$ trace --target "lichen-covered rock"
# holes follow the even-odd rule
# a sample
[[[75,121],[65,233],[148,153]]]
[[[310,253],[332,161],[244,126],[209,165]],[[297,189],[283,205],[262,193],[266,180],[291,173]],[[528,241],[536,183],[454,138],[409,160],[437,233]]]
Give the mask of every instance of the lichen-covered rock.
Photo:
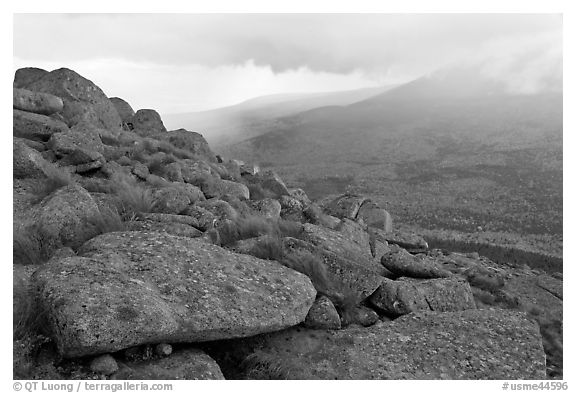
[[[204,196],[198,188],[190,184],[178,183],[172,183],[171,185],[154,190],[153,194],[155,210],[161,213],[178,214],[187,208],[191,204],[204,200]]]
[[[114,106],[101,89],[89,80],[85,78],[73,71],[65,68],[61,68],[50,72],[26,86],[26,89],[37,92],[42,92],[52,94],[59,97],[63,100],[64,104],[63,110],[59,112],[63,117],[68,126],[72,126],[80,122],[85,122],[93,125],[97,127],[116,131],[120,131],[122,122]]]
[[[154,360],[127,363],[115,374],[110,379],[123,380],[223,380],[224,377],[218,365],[212,358],[202,351],[197,349],[185,349],[175,352],[170,356]]]
[[[244,366],[237,378],[266,379],[351,379],[357,380],[378,379],[470,379],[474,380],[495,379],[515,380],[520,379],[544,379],[546,375],[546,359],[538,326],[523,313],[505,310],[467,310],[458,312],[442,313],[428,312],[409,314],[391,322],[379,323],[367,328],[352,328],[341,330],[313,330],[297,327],[278,332],[228,343],[227,349],[234,348],[229,353],[236,363]]]
[[[38,68],[31,67],[22,68],[18,69],[15,73],[13,84],[13,88],[26,88],[30,84],[48,74],[48,71]]]
[[[33,213],[33,223],[44,233],[46,237],[43,241],[57,248],[57,246],[66,245],[73,247],[79,246],[94,235],[94,228],[87,225],[88,220],[98,215],[99,211],[98,206],[89,193],[85,189],[78,185],[73,184],[60,188],[51,195],[46,198],[38,205]]]
[[[13,112],[13,135],[17,137],[35,140],[47,141],[54,133],[69,132],[69,127],[61,121],[53,119],[47,116],[18,110],[14,109]]]
[[[195,204],[188,207],[180,214],[188,216],[196,220],[197,224],[194,226],[201,230],[205,231],[212,228],[217,218],[213,213],[206,209]]]
[[[452,274],[448,271],[442,268],[440,264],[438,264],[434,258],[423,255],[414,256],[402,248],[396,247],[391,248],[391,252],[385,255],[381,258],[381,262],[384,267],[396,275],[417,278],[437,278],[450,277]]]
[[[104,146],[101,141],[99,135],[95,129],[82,128],[80,129],[73,127],[72,131],[59,133],[53,135],[48,142],[48,146],[65,165],[79,165],[97,161],[103,164],[105,160],[102,154],[104,150]]]
[[[124,125],[132,124],[132,119],[135,114],[133,109],[128,102],[118,97],[111,97],[110,100],[116,109]]]
[[[139,231],[156,232],[172,234],[172,235],[184,237],[195,238],[201,237],[203,233],[194,227],[189,225],[177,222],[163,222],[152,220],[148,220],[144,220],[130,221],[127,225],[127,230],[134,231]]]
[[[45,115],[49,115],[61,111],[63,108],[63,103],[62,99],[51,94],[30,91],[25,89],[21,89],[13,88],[13,108],[24,111]]]
[[[133,132],[143,137],[148,137],[155,136],[159,134],[166,133],[167,131],[164,125],[158,112],[152,109],[139,109],[133,116],[131,120],[133,128]]]
[[[43,265],[32,277],[48,319],[48,326],[61,354],[70,357],[112,352],[142,344],[196,342],[249,336],[283,329],[303,321],[316,296],[316,291],[307,277],[272,261],[265,261],[246,255],[235,254],[218,247],[193,239],[154,232],[114,232],[101,235],[85,243],[79,251],[80,257],[62,259],[50,265]]]
[[[296,188],[292,189],[288,189],[291,197],[296,199],[297,200],[301,203],[303,207],[307,207],[311,202],[305,191],[300,188]]]
[[[253,201],[248,202],[249,206],[255,213],[264,217],[272,219],[276,219],[280,218],[281,206],[280,202],[277,200],[269,198],[266,198],[261,200]]]
[[[245,200],[249,199],[249,192],[248,188],[244,184],[228,180],[215,179],[214,181],[201,188],[206,198],[221,198],[226,195],[236,197]]]
[[[346,218],[351,220],[355,220],[357,216],[359,210],[362,205],[366,199],[366,197],[358,195],[343,195],[330,202],[324,207],[324,211],[328,214],[340,218]]]
[[[367,200],[363,202],[363,203],[357,213],[356,219],[363,222],[370,227],[374,227],[382,229],[385,232],[391,232],[393,228],[392,218],[388,212],[384,209],[380,208],[377,204],[371,201]]]
[[[214,198],[215,199],[210,199],[196,203],[195,205],[206,210],[212,214],[216,219],[220,221],[227,220],[236,220],[239,216],[238,212],[231,206],[228,202]]]
[[[469,285],[465,280],[454,278],[442,278],[427,280],[401,279],[394,281],[385,278],[380,287],[374,292],[370,298],[370,303],[390,315],[403,315],[411,312],[420,311],[437,311],[441,312],[458,311],[476,308],[473,294]]]
[[[282,239],[284,252],[287,256],[294,255],[298,255],[302,253],[310,253],[319,257],[321,261],[325,266],[327,271],[327,276],[325,280],[331,283],[331,288],[328,288],[325,294],[333,298],[338,298],[342,296],[342,287],[357,293],[360,301],[366,298],[374,292],[380,285],[383,278],[379,273],[380,269],[374,265],[355,259],[344,258],[339,254],[299,239],[286,237]]]
[[[325,296],[319,296],[310,309],[303,325],[312,329],[341,329],[341,322],[339,314],[330,299]]]
[[[171,345],[166,343],[159,343],[161,344],[157,344],[154,348],[154,351],[157,356],[165,357],[171,355],[173,351],[173,349]]]
[[[173,130],[175,131],[170,131],[163,135],[163,139],[166,140],[176,147],[187,151],[195,155],[199,158],[213,163],[218,162],[214,153],[213,153],[204,137],[201,134],[183,129]]]
[[[35,150],[29,147],[20,138],[13,138],[13,176],[16,178],[45,178],[58,170],[53,164],[47,161]]]

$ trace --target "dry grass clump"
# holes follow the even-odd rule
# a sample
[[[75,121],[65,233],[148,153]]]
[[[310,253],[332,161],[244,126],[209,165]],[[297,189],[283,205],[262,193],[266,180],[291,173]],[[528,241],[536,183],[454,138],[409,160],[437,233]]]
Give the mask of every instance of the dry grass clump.
[[[38,226],[32,226],[31,228],[15,231],[13,235],[13,263],[23,265],[39,265],[48,261],[54,251],[52,238],[48,232]]]
[[[92,229],[92,233],[96,236],[104,233],[113,232],[126,231],[126,226],[125,222],[123,218],[120,214],[117,209],[108,207],[103,207],[99,209],[99,214],[91,217],[86,220],[86,226]]]
[[[174,155],[170,154],[162,154],[160,155],[156,155],[151,157],[149,161],[146,164],[150,173],[154,174],[158,176],[165,176],[165,167],[169,164],[177,161],[177,159]]]
[[[68,172],[63,170],[52,170],[48,172],[46,179],[41,180],[33,187],[34,196],[33,203],[36,204],[41,202],[45,198],[50,195],[57,190],[61,188],[75,183],[74,182],[72,175]]]
[[[283,380],[294,379],[297,375],[291,372],[288,362],[277,355],[269,354],[260,350],[255,350],[252,354],[248,355],[240,364],[241,369],[245,370],[244,378],[252,380]]]
[[[149,213],[154,211],[155,203],[152,192],[151,190],[139,184],[134,180],[122,175],[116,175],[113,179],[112,191],[120,200],[120,215],[125,218],[128,217],[136,217],[144,213]]]
[[[250,254],[258,258],[267,260],[271,260],[282,261],[284,257],[284,251],[281,238],[270,236],[266,236],[259,239],[250,250]]]

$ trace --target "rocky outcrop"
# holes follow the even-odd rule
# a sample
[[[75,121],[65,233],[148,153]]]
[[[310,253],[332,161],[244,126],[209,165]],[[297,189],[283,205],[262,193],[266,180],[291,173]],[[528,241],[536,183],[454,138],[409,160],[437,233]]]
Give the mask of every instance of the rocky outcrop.
[[[379,323],[371,327],[321,331],[296,328],[239,341],[233,345],[233,352],[239,357],[237,361],[242,364],[244,370],[235,378],[266,379],[473,379],[541,379],[545,377],[545,357],[537,324],[527,318],[523,313],[500,310],[469,310],[460,312],[440,313],[431,312],[410,314],[390,322]]]
[[[263,261],[250,256],[237,254],[191,239],[153,232],[116,232],[99,236],[84,244],[79,253],[80,257],[62,259],[52,264],[41,267],[34,275],[34,283],[49,321],[49,327],[61,353],[67,357],[110,352],[146,343],[177,342],[195,342],[247,336],[278,330],[297,324],[304,320],[314,300],[316,292],[308,278],[273,261]]]
[[[61,68],[50,72],[37,79],[24,87],[30,91],[47,93],[60,97],[64,103],[63,109],[60,113],[69,127],[81,122],[85,122],[101,128],[118,131],[121,129],[122,122],[114,106],[101,89],[89,80],[83,77],[71,70],[65,68]]]
[[[163,135],[163,139],[169,142],[176,147],[187,151],[195,155],[200,159],[204,159],[208,162],[214,163],[217,162],[215,154],[213,153],[204,137],[201,134],[183,129],[177,129],[179,130],[170,131]]]
[[[19,89],[13,88],[13,108],[24,111],[46,115],[50,115],[54,113],[59,112],[63,109],[63,103],[62,99],[51,94],[30,91],[23,89]]]

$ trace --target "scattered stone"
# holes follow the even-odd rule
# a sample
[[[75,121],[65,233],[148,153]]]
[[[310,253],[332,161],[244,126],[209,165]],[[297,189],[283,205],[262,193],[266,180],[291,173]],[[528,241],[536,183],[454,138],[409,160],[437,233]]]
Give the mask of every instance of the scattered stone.
[[[63,103],[62,99],[51,94],[37,92],[33,92],[28,90],[13,88],[13,108],[24,111],[45,115],[49,115],[61,111],[63,108]]]
[[[58,120],[53,119],[47,116],[18,110],[14,109],[13,112],[13,135],[16,137],[42,141],[47,141],[54,133],[69,132],[69,127],[64,123]]]
[[[304,326],[313,329],[341,329],[341,324],[340,317],[336,309],[330,299],[325,296],[319,296],[315,301],[309,311],[304,322]]]
[[[426,256],[414,256],[402,248],[396,247],[391,249],[393,250],[381,258],[381,262],[384,267],[396,275],[417,278],[437,278],[450,277],[451,273],[443,269],[433,258]]]
[[[385,278],[381,285],[370,298],[370,303],[380,309],[389,314],[394,316],[407,314],[407,313],[426,310],[443,312],[452,311],[458,311],[476,308],[472,291],[468,283],[462,279],[450,278],[442,278],[427,280],[401,279],[394,281]]]
[[[496,379],[514,380],[521,379],[544,379],[546,375],[545,357],[538,325],[523,313],[504,310],[466,310],[466,311],[443,313],[427,312],[410,314],[389,322],[376,324],[367,328],[350,328],[342,330],[313,330],[297,327],[278,332],[235,341],[233,345],[227,344],[228,354],[237,356],[234,364],[242,364],[242,372],[235,378],[262,379],[348,379],[359,380],[376,379],[380,380],[415,379],[469,379],[473,380]]]
[[[96,357],[91,361],[90,366],[91,371],[100,374],[106,375],[110,375],[116,372],[119,368],[117,362],[110,354],[106,354]]]
[[[171,356],[143,362],[135,362],[124,365],[111,379],[120,380],[223,380],[224,377],[218,365],[215,361],[202,351],[197,349],[185,349],[174,352]]]
[[[43,265],[32,277],[49,321],[48,326],[61,354],[66,357],[72,357],[111,352],[147,343],[162,342],[178,343],[207,341],[249,336],[293,326],[304,320],[316,296],[316,291],[307,277],[274,261],[265,261],[246,255],[232,253],[221,248],[192,239],[153,232],[112,232],[93,238],[79,249],[80,257],[63,259],[49,265]]]

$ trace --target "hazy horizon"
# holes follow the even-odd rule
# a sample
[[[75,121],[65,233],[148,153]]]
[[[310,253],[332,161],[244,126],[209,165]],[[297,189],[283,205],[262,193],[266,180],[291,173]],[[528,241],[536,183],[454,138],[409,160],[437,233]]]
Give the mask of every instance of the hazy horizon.
[[[128,101],[135,109],[154,108],[162,114],[204,111],[237,104],[256,97],[278,94],[342,91],[404,83],[451,64],[478,62],[487,75],[504,80],[520,93],[534,93],[551,79],[562,77],[562,15],[551,14],[15,14],[14,19],[14,69],[30,66],[50,70],[62,67],[73,69],[101,87],[108,96],[118,96]]]

